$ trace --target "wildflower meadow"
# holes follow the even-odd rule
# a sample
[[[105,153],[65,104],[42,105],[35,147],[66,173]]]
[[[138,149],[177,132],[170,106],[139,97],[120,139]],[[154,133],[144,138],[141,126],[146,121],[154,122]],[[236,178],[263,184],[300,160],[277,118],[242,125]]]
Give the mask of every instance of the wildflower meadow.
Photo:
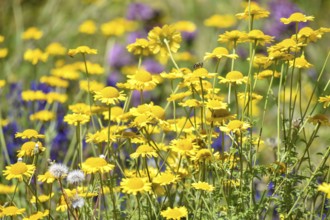
[[[166,0],[162,1],[98,0],[1,0],[0,5],[0,184],[0,219],[47,220],[65,219],[82,220],[158,220],[202,220],[225,219],[250,220],[277,219],[297,219],[322,220],[330,219],[330,114],[330,60],[330,30],[329,1],[260,0],[256,1],[244,0]]]

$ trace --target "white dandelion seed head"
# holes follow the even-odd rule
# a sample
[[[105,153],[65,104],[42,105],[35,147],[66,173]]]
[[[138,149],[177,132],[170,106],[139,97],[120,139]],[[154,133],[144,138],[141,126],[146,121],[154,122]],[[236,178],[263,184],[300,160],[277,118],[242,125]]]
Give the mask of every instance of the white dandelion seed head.
[[[84,205],[84,199],[81,197],[77,195],[75,195],[71,200],[72,207],[76,209],[77,208],[82,208]]]
[[[67,176],[67,180],[69,184],[76,184],[80,183],[85,180],[85,173],[84,175],[83,171],[79,170],[74,170],[70,172],[69,172]]]
[[[66,176],[68,172],[68,167],[66,165],[57,163],[52,164],[49,168],[49,171],[54,177],[58,179],[59,178]]]

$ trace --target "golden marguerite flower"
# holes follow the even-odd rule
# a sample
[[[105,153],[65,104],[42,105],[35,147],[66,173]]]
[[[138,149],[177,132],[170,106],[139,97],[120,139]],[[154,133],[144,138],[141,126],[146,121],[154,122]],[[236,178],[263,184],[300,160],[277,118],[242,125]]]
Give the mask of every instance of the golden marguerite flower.
[[[100,157],[90,157],[84,161],[81,165],[81,170],[87,174],[97,173],[99,172],[103,174],[104,173],[109,172],[113,170],[115,166],[111,164],[109,164],[104,158],[102,154]]]
[[[247,39],[251,41],[251,42],[257,44],[255,45],[260,45],[265,46],[263,45],[268,44],[272,42],[274,37],[270,36],[271,35],[266,35],[260,30],[254,29],[256,30],[251,30],[247,35]]]
[[[138,69],[134,75],[128,75],[127,77],[129,78],[127,82],[125,83],[117,83],[117,86],[120,88],[128,89],[132,90],[145,91],[153,90],[157,85],[159,82],[156,77],[147,71],[143,69]]]
[[[31,62],[34,65],[36,65],[39,61],[46,62],[48,58],[48,53],[45,53],[43,52],[39,49],[28,49],[24,54],[24,60]]]
[[[231,45],[235,46],[239,43],[243,43],[247,41],[247,34],[245,32],[237,31],[239,30],[235,30],[231,31],[227,31],[223,34],[219,35],[218,42],[223,43],[229,43]]]
[[[25,211],[26,209],[24,208],[20,209],[15,206],[6,206],[8,207],[4,207],[0,209],[1,213],[0,211],[0,217],[5,217],[9,216],[14,217],[12,216],[22,215]]]
[[[0,194],[9,194],[14,193],[16,187],[13,185],[8,185],[0,184]]]
[[[122,91],[120,93],[117,89],[117,88],[110,86],[108,86],[99,91],[95,91],[94,100],[97,100],[108,105],[113,105],[117,104],[121,101],[123,101],[126,99],[125,96]]]
[[[90,80],[89,83],[89,90],[88,87],[88,81],[86,80],[80,80],[79,85],[80,89],[85,91],[88,92],[93,92],[98,91],[104,88],[105,87],[104,83],[98,82],[94,80]]]
[[[90,47],[86,46],[80,46],[74,49],[69,49],[68,55],[72,57],[76,55],[77,54],[81,53],[82,54],[97,54],[97,50],[95,49],[91,49]]]
[[[44,83],[50,86],[54,87],[67,88],[69,84],[69,82],[68,81],[56,76],[43,76],[40,78],[40,82],[43,83]]]
[[[265,9],[261,8],[256,2],[250,2],[250,5],[247,5],[243,13],[240,13],[236,14],[236,17],[239,19],[249,19],[249,17],[256,19],[265,18],[269,16],[270,12]]]
[[[175,175],[170,172],[162,172],[164,173],[160,173],[153,179],[153,183],[159,184],[163,186],[171,184],[175,184],[179,179],[179,176],[177,175]]]
[[[56,101],[57,102],[62,103],[66,102],[68,98],[67,94],[63,94],[55,92],[50,92],[46,94],[45,93],[45,98],[47,102],[47,103],[51,104]]]
[[[169,54],[169,50],[174,53],[176,53],[180,47],[180,42],[181,44],[182,38],[180,32],[177,31],[173,25],[165,25],[162,27],[155,27],[148,33],[149,47],[152,52],[152,53],[156,54],[160,53],[161,56],[165,56]]]
[[[19,179],[17,180],[22,181],[24,177],[31,177],[33,174],[35,170],[35,166],[33,165],[29,165],[23,162],[19,161],[17,163],[6,166],[6,170],[3,171],[3,175],[7,177],[5,178],[8,180],[15,179]]]
[[[242,72],[236,71],[230,71],[230,72],[226,74],[226,77],[219,76],[218,78],[220,79],[219,83],[237,84],[247,83],[248,78],[241,73]]]
[[[36,27],[31,27],[29,28],[23,32],[22,37],[23,40],[28,40],[32,39],[34,40],[38,40],[43,36],[43,32],[41,31]]]
[[[37,139],[39,138],[43,138],[46,136],[42,134],[39,134],[36,130],[32,129],[27,129],[22,132],[18,132],[15,134],[15,138],[27,139],[31,139],[33,138]]]
[[[234,54],[229,54],[229,53],[227,49],[223,47],[217,47],[211,52],[213,53],[210,53],[206,52],[204,58],[204,60],[216,58],[216,59],[227,58],[234,59],[238,58],[238,55]]]
[[[35,113],[30,115],[29,119],[32,121],[37,121],[37,120],[45,122],[53,120],[55,117],[55,113],[47,110],[40,110],[42,111],[35,112]]]
[[[233,120],[228,123],[228,124],[224,126],[220,126],[220,130],[226,133],[232,132],[234,133],[238,133],[238,134],[243,131],[247,130],[250,126],[249,124],[244,122],[244,121],[237,120]]]
[[[323,103],[324,103],[323,106],[323,108],[329,107],[330,105],[330,95],[326,95],[328,96],[320,97],[319,98],[318,102]]]
[[[57,42],[52,42],[54,43],[50,43],[46,48],[45,51],[50,55],[55,55],[53,56],[60,55],[64,55],[66,54],[66,50],[67,50],[63,45]]]
[[[280,77],[280,73],[276,71],[270,70],[264,70],[258,73],[255,73],[254,78],[260,80],[272,77],[273,75],[273,77],[278,78]]]
[[[311,116],[308,118],[308,122],[313,124],[314,125],[321,125],[330,126],[330,122],[328,117],[326,115],[322,114],[317,114],[313,116]]]
[[[42,194],[38,196],[38,200],[36,200],[36,198],[37,197],[33,196],[32,197],[30,200],[31,203],[36,203],[38,201],[39,202],[45,202],[50,200],[54,195],[53,191],[52,193],[48,195],[44,194]]]
[[[147,56],[150,55],[151,52],[149,48],[149,41],[147,39],[141,38],[137,38],[135,42],[128,45],[127,48],[128,52],[129,52],[135,55]]]
[[[8,48],[0,48],[0,58],[4,58],[7,57],[8,53]]]
[[[306,60],[304,56],[300,56],[302,57],[297,57],[294,62],[293,60],[289,61],[290,65],[290,67],[294,67],[300,69],[307,69],[313,66],[313,65]]]
[[[96,34],[95,33],[97,29],[95,22],[92,20],[87,20],[83,22],[79,27],[79,32],[82,33],[90,35]]]
[[[323,192],[327,194],[327,198],[330,199],[330,184],[325,182],[322,183],[322,184],[318,186],[318,191],[319,191]]]
[[[151,157],[158,157],[158,155],[155,149],[151,146],[147,144],[145,144],[138,146],[138,147],[134,153],[130,154],[130,157],[134,159],[141,157],[145,158],[146,157],[150,158]]]
[[[26,142],[22,145],[20,150],[18,150],[17,155],[18,158],[25,156],[31,156],[35,155],[36,151],[38,152],[42,152],[45,151],[46,148],[44,147],[43,146],[41,142],[27,141],[29,142]]]
[[[72,113],[74,114],[68,114],[64,117],[64,121],[71,125],[78,126],[78,124],[81,125],[86,123],[90,121],[90,115],[82,114],[78,113],[80,114]]]
[[[236,24],[236,19],[233,15],[227,14],[229,15],[223,15],[215,14],[205,20],[204,21],[204,25],[209,27],[222,28],[227,28],[232,26]]]
[[[161,215],[168,220],[179,220],[188,216],[188,212],[186,207],[184,206],[180,206],[182,207],[176,207],[172,208],[168,207],[166,210],[162,211],[161,210]]]
[[[117,37],[121,36],[127,32],[130,32],[136,30],[137,26],[137,23],[134,21],[129,20],[124,18],[114,18],[114,19],[108,22],[102,24],[101,27],[102,34],[108,37],[113,36],[117,36]]]
[[[151,183],[147,182],[147,178],[131,177],[133,178],[126,178],[122,179],[121,184],[120,182],[120,187],[124,193],[130,194],[137,195],[137,193],[143,193],[150,192],[151,190]]]
[[[299,12],[297,12],[292,14],[288,17],[290,18],[281,18],[280,21],[285,24],[289,24],[293,22],[297,23],[302,22],[306,22],[315,20],[313,16],[307,16]]]
[[[43,182],[45,182],[49,184],[54,182],[56,179],[49,171],[46,171],[46,173],[38,175],[38,178],[37,176],[38,181]]]
[[[208,182],[202,182],[200,181],[196,183],[192,183],[193,188],[198,189],[196,190],[201,190],[209,192],[212,192],[214,190],[214,186],[207,183]]]
[[[28,217],[22,219],[24,220],[34,220],[45,219],[43,218],[49,215],[49,210],[45,210],[44,212],[38,211],[38,212],[31,215]]]

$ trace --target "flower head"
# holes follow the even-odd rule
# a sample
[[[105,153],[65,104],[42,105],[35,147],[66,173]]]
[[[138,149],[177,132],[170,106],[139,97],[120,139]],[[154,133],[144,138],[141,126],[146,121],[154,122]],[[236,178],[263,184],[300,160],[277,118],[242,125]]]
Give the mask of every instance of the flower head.
[[[151,190],[151,183],[148,182],[146,178],[133,177],[131,178],[126,178],[121,180],[120,186],[123,192],[129,194],[137,195],[137,193],[141,193],[150,192]]]
[[[209,27],[222,28],[227,28],[232,26],[236,24],[236,18],[232,15],[220,15],[216,14],[204,20],[204,25]]]
[[[46,148],[44,147],[43,146],[41,142],[27,141],[29,142],[26,142],[22,145],[20,150],[18,150],[18,152],[17,157],[22,158],[20,157],[27,156],[33,156],[35,154],[35,150],[37,147],[38,152],[42,152],[45,151]]]
[[[297,12],[292,14],[291,14],[289,18],[281,18],[280,21],[285,24],[289,24],[293,22],[299,23],[300,22],[304,22],[313,21],[314,19],[314,17],[312,16],[307,16],[299,12]]]
[[[151,52],[149,48],[149,41],[147,39],[141,38],[137,38],[135,42],[130,44],[127,46],[127,50],[135,55],[148,56]]]
[[[48,171],[44,174],[38,175],[38,181],[43,182],[49,183],[53,183],[56,179],[54,175]]]
[[[96,49],[92,49],[87,46],[80,46],[74,49],[70,49],[68,53],[68,55],[72,57],[76,55],[77,54],[81,53],[82,54],[97,54],[97,50]]]
[[[225,78],[221,76],[217,77],[221,80],[218,82],[222,83],[237,84],[247,83],[247,77],[243,76],[243,74],[241,72],[237,71],[232,71],[228,73],[227,74]]]
[[[31,121],[35,121],[37,120],[45,122],[53,120],[55,117],[55,116],[54,112],[53,112],[46,110],[40,110],[42,111],[34,112],[36,113],[30,115],[30,117],[29,117]]]
[[[327,194],[327,198],[330,199],[330,184],[328,183],[323,182],[322,184],[318,186],[318,191],[319,191],[323,192]]]
[[[239,133],[246,130],[250,127],[250,125],[242,121],[238,120],[234,120],[230,121],[226,126],[220,126],[220,130],[227,133],[231,132],[235,133]]]
[[[163,186],[171,184],[175,184],[179,179],[179,176],[173,174],[169,172],[165,172],[161,173],[153,179],[153,183],[159,184]]]
[[[181,207],[177,207],[173,208],[168,207],[166,210],[162,211],[161,210],[161,215],[168,220],[179,220],[188,216],[188,212],[186,207],[182,206]]]
[[[36,220],[43,219],[45,217],[49,215],[49,210],[45,210],[44,212],[38,211],[38,212],[33,214],[26,218],[23,218],[23,220]]]
[[[84,181],[85,179],[85,174],[80,170],[72,170],[74,171],[70,171],[67,176],[67,182],[71,184],[78,184]]]
[[[196,190],[201,190],[211,192],[214,190],[214,186],[211,185],[206,182],[202,182],[200,181],[196,183],[192,183],[193,188],[198,189]]]
[[[118,91],[115,87],[108,86],[99,91],[95,91],[94,100],[97,100],[108,105],[113,105],[125,100],[125,97],[123,93]]]
[[[265,18],[269,16],[270,12],[265,9],[261,8],[256,2],[252,2],[248,5],[247,5],[243,13],[240,13],[236,14],[236,17],[239,19],[249,19],[249,17],[252,17],[254,19],[256,19]]]
[[[68,123],[69,124],[76,126],[78,126],[79,123],[81,125],[86,123],[90,121],[90,116],[85,114],[78,114],[74,113],[72,114],[68,114],[64,117],[64,121]]]
[[[67,49],[61,44],[57,42],[52,42],[54,43],[51,43],[47,46],[45,51],[50,55],[65,55]]]
[[[92,20],[87,20],[83,22],[79,27],[79,32],[82,33],[90,35],[92,35],[96,32],[97,28],[95,22]]]
[[[48,170],[51,175],[57,179],[60,179],[65,177],[66,175],[67,177],[68,171],[68,167],[66,165],[57,163],[55,163],[51,165]]]
[[[35,170],[35,166],[33,165],[29,165],[23,162],[19,161],[17,163],[7,166],[6,165],[6,170],[3,171],[3,175],[6,176],[6,180],[17,179],[20,181],[22,181],[24,177],[31,177],[33,174]]]
[[[39,49],[28,49],[24,54],[24,60],[30,61],[33,65],[36,65],[39,61],[46,62],[48,58],[48,53],[45,53],[43,52]]]
[[[6,206],[8,207],[4,207],[0,209],[0,217],[10,216],[14,216],[21,215],[25,212],[26,209],[24,208],[20,209],[15,206]]]
[[[87,159],[81,165],[81,167],[82,171],[88,174],[95,173],[99,173],[97,172],[103,173],[112,171],[114,167],[114,165],[107,163],[107,161],[102,157],[91,157]]]
[[[328,96],[321,97],[320,96],[318,101],[321,103],[325,103],[323,105],[323,108],[329,107],[330,105],[330,95],[326,95]]]
[[[134,153],[130,154],[130,157],[134,159],[140,157],[158,157],[158,155],[154,148],[152,146],[145,144],[139,146],[138,147]]]
[[[38,40],[43,36],[43,32],[41,31],[36,27],[31,27],[29,28],[25,31],[24,32],[22,35],[22,39],[24,40],[28,40],[32,39],[34,40]]]
[[[217,47],[211,52],[213,53],[209,53],[207,52],[204,57],[204,60],[215,58],[219,59],[223,58],[227,58],[234,59],[238,58],[238,55],[234,54],[229,54],[228,50],[226,48],[222,47]]]
[[[31,139],[34,138],[36,139],[43,138],[46,136],[42,134],[39,134],[36,130],[32,129],[27,129],[22,132],[18,132],[15,134],[15,138],[27,139]]]

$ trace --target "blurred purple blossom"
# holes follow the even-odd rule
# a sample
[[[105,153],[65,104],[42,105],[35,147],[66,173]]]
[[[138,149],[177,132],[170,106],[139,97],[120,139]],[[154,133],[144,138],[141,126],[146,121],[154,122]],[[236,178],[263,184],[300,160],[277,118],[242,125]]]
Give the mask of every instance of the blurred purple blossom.
[[[165,68],[163,68],[165,67],[156,61],[152,59],[146,59],[142,62],[142,66],[149,72],[153,74],[157,74],[163,72]]]
[[[145,4],[141,3],[131,3],[128,7],[126,14],[126,18],[132,20],[140,20],[144,21],[152,19],[154,17],[155,11],[149,6]]]
[[[133,59],[132,55],[127,51],[126,47],[120,44],[114,44],[113,46],[108,53],[108,61],[111,67],[119,69],[124,66],[132,63]]]

